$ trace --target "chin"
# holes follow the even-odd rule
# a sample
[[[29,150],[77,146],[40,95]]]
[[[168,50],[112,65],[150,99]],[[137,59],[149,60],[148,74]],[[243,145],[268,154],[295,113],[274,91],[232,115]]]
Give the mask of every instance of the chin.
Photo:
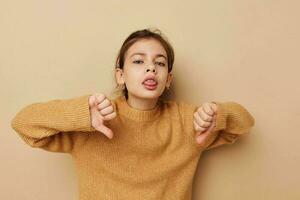
[[[157,91],[145,91],[147,92],[139,93],[141,94],[136,96],[140,96],[138,97],[145,99],[156,99],[160,97],[161,95],[162,94]]]
[[[144,94],[139,96],[142,98],[147,99],[155,99],[159,97],[161,95],[157,94]]]

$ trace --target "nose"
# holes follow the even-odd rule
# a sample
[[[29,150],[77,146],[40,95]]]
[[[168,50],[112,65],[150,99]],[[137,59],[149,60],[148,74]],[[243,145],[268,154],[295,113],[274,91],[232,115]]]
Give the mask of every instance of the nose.
[[[148,65],[146,68],[146,72],[150,71],[154,71],[152,72],[156,73],[156,69],[154,65]]]

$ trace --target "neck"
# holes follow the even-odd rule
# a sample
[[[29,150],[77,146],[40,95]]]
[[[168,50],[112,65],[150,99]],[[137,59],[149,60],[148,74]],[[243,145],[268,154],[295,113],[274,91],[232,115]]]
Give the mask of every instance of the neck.
[[[140,110],[150,110],[155,108],[157,104],[158,98],[150,99],[140,98],[132,95],[128,95],[127,103],[133,108]]]

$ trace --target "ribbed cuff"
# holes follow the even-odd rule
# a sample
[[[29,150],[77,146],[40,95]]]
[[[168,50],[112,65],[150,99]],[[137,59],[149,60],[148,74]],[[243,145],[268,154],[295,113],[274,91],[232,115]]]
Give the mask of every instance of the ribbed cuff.
[[[226,125],[227,125],[226,123],[228,115],[228,113],[225,108],[223,104],[224,103],[213,101],[212,102],[216,104],[217,104],[217,109],[216,122],[215,129],[214,127],[213,131],[217,131],[226,129]]]
[[[65,111],[65,119],[69,120],[71,121],[65,122],[73,126],[69,129],[76,131],[86,131],[88,132],[95,131],[94,127],[92,127],[91,123],[91,119],[89,105],[89,98],[92,94],[87,94],[89,95],[86,95],[71,99],[70,100],[65,103],[67,103]]]

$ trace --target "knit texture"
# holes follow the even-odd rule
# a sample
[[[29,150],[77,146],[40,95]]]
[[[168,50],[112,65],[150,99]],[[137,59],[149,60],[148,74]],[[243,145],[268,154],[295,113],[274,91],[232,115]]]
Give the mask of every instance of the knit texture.
[[[202,152],[225,144],[233,144],[240,135],[248,133],[255,122],[250,113],[240,104],[233,102],[215,102],[218,107],[216,125],[206,141],[201,145],[196,142],[195,138],[196,132],[193,125],[194,113],[199,106],[183,102],[159,100],[157,106],[151,110],[142,111],[131,107],[123,96],[114,99],[110,99],[117,114],[113,120],[103,122],[114,132],[114,137],[110,140],[103,134],[92,128],[88,101],[90,94],[69,99],[59,99],[27,105],[18,112],[11,122],[11,126],[26,143],[31,146],[53,152],[69,153],[73,158],[78,179],[79,200],[190,200],[192,196],[192,184],[198,161]]]

